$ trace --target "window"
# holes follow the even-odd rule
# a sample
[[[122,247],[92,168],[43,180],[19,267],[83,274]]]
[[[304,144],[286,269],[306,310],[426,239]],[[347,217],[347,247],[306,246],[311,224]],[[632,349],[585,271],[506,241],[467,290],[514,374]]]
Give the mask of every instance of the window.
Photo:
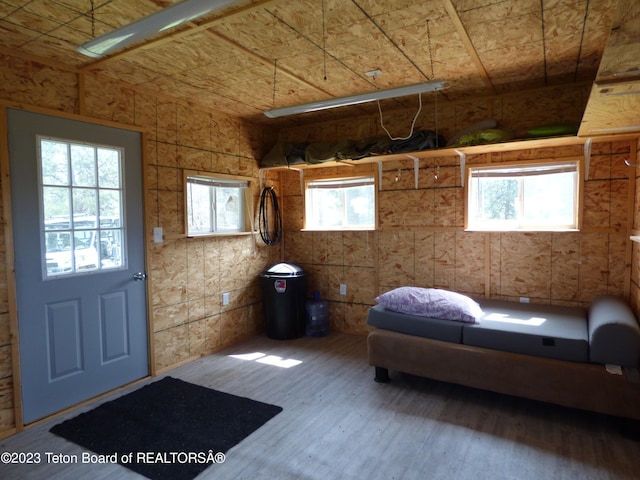
[[[307,180],[305,191],[306,229],[330,230],[375,229],[375,204],[376,198],[374,177],[354,177],[352,178]]]
[[[250,180],[237,177],[228,177],[220,175],[213,176],[192,172],[185,172],[186,182],[186,227],[188,236],[236,233],[251,231],[251,227],[246,224],[251,218],[247,210],[251,204],[247,199],[250,188]]]
[[[467,228],[471,230],[565,230],[578,228],[579,169],[579,160],[558,163],[542,163],[513,166],[482,166],[469,168],[468,188]]]
[[[42,222],[41,227],[42,235],[43,275],[44,279],[88,272],[123,268],[125,264],[123,242],[125,237],[124,233],[122,163],[123,154],[119,148],[70,142],[58,139],[38,137],[40,193]]]

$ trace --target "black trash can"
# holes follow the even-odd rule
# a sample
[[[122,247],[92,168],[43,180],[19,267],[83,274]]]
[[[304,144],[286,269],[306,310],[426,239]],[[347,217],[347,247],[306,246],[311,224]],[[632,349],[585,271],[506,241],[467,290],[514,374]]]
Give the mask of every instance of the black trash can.
[[[307,280],[304,270],[297,265],[286,263],[278,263],[259,274],[263,292],[263,308],[266,324],[267,335],[271,338],[283,340],[301,337],[305,334],[306,318],[306,292]]]

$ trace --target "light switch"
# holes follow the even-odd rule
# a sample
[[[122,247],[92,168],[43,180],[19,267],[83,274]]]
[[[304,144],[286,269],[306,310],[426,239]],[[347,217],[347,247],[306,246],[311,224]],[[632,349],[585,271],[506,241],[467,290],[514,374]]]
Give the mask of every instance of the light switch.
[[[163,228],[161,227],[154,227],[153,230],[153,239],[154,243],[162,243],[163,241]]]
[[[222,305],[224,306],[229,305],[229,293],[227,292],[222,294]]]

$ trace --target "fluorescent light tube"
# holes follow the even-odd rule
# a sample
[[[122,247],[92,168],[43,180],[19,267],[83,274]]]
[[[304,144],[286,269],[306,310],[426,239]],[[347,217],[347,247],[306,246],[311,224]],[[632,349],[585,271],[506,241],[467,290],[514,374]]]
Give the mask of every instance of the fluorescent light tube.
[[[312,102],[305,104],[268,110],[263,113],[270,118],[276,118],[284,116],[298,114],[339,107],[364,103],[379,100],[388,99],[426,92],[443,90],[449,86],[448,82],[440,81],[431,81],[407,86],[382,90],[376,90],[371,92],[343,97]]]
[[[113,52],[157,34],[178,26],[235,3],[238,0],[183,0],[183,1],[142,18],[94,39],[78,47],[78,52],[91,57],[100,58]]]

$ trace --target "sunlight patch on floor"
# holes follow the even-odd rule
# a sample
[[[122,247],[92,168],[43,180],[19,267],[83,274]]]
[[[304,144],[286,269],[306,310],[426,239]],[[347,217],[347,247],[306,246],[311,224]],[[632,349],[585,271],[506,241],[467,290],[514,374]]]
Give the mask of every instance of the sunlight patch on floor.
[[[256,362],[284,368],[290,368],[303,363],[302,361],[293,359],[283,359],[282,357],[275,355],[270,355],[260,352],[253,352],[253,353],[229,355],[230,357],[246,361],[256,361]]]

